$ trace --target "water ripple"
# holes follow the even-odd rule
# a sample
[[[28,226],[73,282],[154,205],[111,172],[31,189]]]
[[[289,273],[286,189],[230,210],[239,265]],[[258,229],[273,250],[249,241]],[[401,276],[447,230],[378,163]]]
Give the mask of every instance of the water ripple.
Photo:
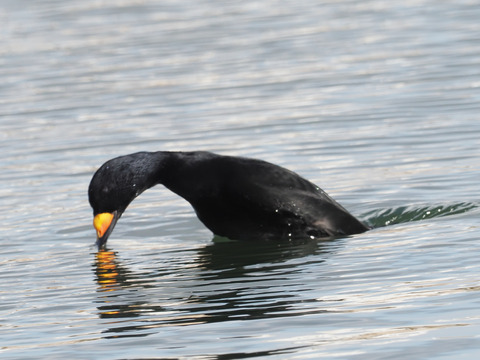
[[[370,211],[362,215],[362,217],[370,226],[375,227],[391,225],[414,221],[437,218],[438,217],[449,216],[463,214],[472,210],[480,208],[478,203],[458,203],[457,204],[443,205],[428,205],[420,206],[416,205],[402,206],[394,208],[375,210]]]

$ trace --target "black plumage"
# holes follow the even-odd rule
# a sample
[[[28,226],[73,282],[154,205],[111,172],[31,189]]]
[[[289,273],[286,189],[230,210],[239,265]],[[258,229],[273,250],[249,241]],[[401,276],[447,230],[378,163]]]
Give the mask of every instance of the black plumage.
[[[115,158],[102,165],[94,175],[89,186],[89,200],[95,215],[103,213],[116,214],[105,235],[99,237],[98,242],[99,246],[104,245],[116,222],[132,200],[147,189],[157,184],[161,184],[188,201],[194,209],[198,217],[214,234],[237,240],[280,240],[294,238],[318,238],[353,234],[365,232],[368,228],[317,186],[293,172],[282,167],[260,160],[238,157],[217,155],[209,152],[140,152]]]

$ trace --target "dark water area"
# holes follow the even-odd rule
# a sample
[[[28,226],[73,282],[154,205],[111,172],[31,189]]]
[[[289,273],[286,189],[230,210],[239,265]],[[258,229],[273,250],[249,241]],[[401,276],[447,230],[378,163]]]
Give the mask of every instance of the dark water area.
[[[124,0],[120,1],[19,1],[0,1],[0,148],[5,152],[0,163],[0,358],[5,359],[233,359],[256,358],[287,359],[474,359],[480,355],[479,245],[480,103],[480,7],[478,2],[387,1],[283,1],[243,2]],[[206,150],[230,155],[260,158],[291,169],[315,183],[373,229],[362,234],[333,239],[283,242],[236,242],[214,237],[199,221],[188,203],[159,185],[145,192],[130,205],[110,237],[106,251],[97,252],[86,188],[95,170],[109,158],[134,152]]]

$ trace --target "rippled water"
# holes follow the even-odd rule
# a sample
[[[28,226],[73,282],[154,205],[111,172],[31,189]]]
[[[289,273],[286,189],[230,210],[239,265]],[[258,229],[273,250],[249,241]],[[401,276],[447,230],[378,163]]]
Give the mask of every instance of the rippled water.
[[[480,99],[480,4],[475,1],[439,2],[424,0],[395,3],[384,1],[242,1],[38,1],[0,1],[0,145],[3,151],[0,176],[0,240],[0,354],[2,358],[94,359],[175,358],[221,359],[256,358],[298,359],[308,358],[388,359],[438,358],[473,359],[480,355],[479,247]],[[110,157],[142,150],[206,150],[265,159],[289,168],[312,180],[374,229],[360,235],[324,242],[246,243],[220,241],[204,228],[186,202],[158,186],[135,200],[116,227],[106,252],[97,253],[86,189],[94,170]]]

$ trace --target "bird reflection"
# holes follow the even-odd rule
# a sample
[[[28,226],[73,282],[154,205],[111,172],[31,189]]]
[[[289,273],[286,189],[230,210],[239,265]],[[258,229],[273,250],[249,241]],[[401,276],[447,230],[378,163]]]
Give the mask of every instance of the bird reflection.
[[[310,255],[318,254],[324,251],[325,245],[331,243],[333,239],[326,239],[320,242],[317,240],[307,240],[276,242],[251,242],[229,241],[223,241],[223,238],[215,237],[213,242],[198,251],[197,258],[198,267],[208,270],[228,270],[233,268],[237,269],[236,276],[240,276],[249,271],[246,267],[251,265],[270,264],[280,264],[285,262],[290,259],[299,258]]]
[[[98,284],[99,299],[98,300],[102,305],[98,306],[99,314],[101,318],[111,318],[134,317],[140,315],[133,309],[137,306],[142,305],[142,302],[135,301],[122,304],[114,301],[120,294],[114,293],[126,289],[129,285],[129,280],[132,275],[117,259],[117,254],[106,249],[95,253],[95,260],[94,269],[96,276],[96,280]]]
[[[120,283],[120,275],[119,271],[121,271],[116,261],[116,254],[112,251],[108,251],[100,251],[96,253],[96,263],[95,270],[96,268],[97,281],[101,291],[114,291],[116,286]]]
[[[152,268],[133,271],[129,269],[128,262],[121,259],[118,253],[106,249],[95,254],[95,260],[93,268],[98,286],[97,309],[100,317],[111,319],[129,318],[133,321],[112,322],[105,332],[117,336],[144,336],[149,334],[153,328],[168,326],[188,325],[242,319],[242,320],[303,315],[308,311],[315,312],[325,312],[318,307],[316,299],[306,299],[300,294],[305,286],[302,281],[292,282],[291,278],[301,264],[289,262],[289,260],[314,255],[315,262],[322,263],[324,258],[338,245],[331,241],[320,242],[314,240],[297,243],[277,243],[213,242],[199,249],[179,251],[179,260],[168,265],[163,261]],[[184,265],[185,256],[193,260],[193,264]],[[286,283],[280,287],[274,283],[285,279]],[[283,291],[289,286],[293,287],[291,291]],[[308,301],[312,303],[310,311],[307,305]],[[191,251],[197,252],[192,256]]]

